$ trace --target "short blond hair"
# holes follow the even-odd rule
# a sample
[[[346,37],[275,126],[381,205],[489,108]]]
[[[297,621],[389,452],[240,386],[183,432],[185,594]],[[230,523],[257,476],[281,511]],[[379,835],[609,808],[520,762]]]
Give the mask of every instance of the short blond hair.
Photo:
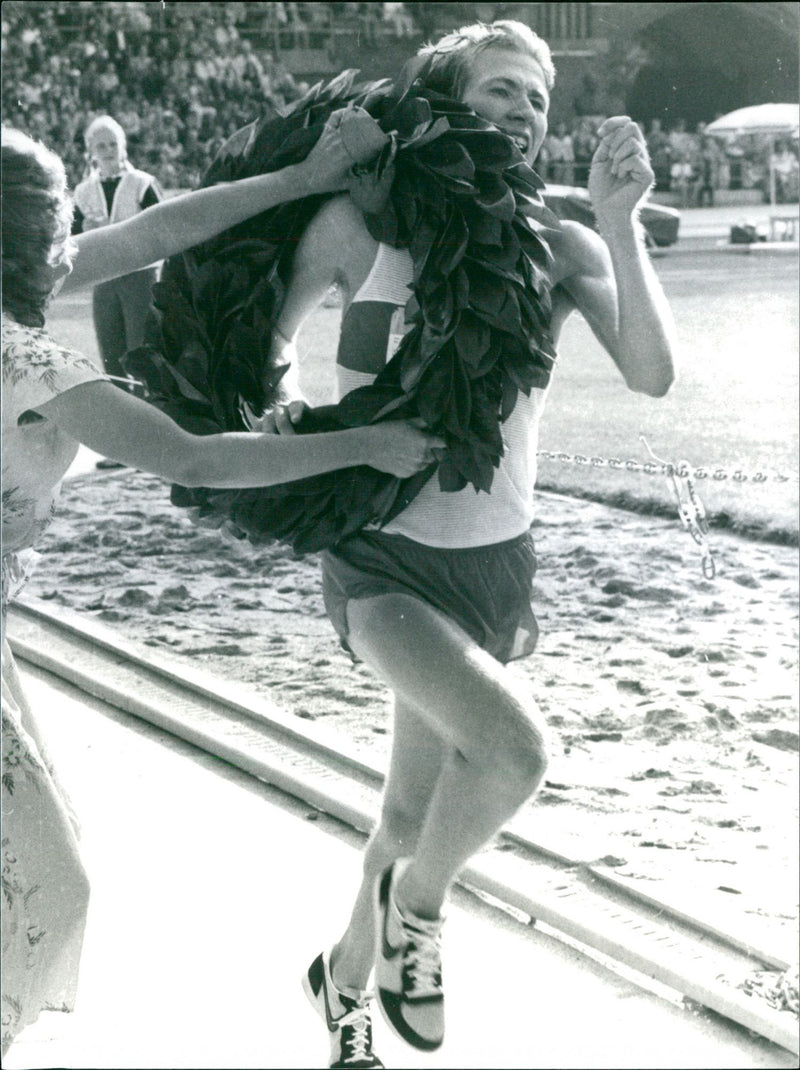
[[[93,138],[102,131],[107,131],[113,134],[121,150],[123,157],[127,157],[127,140],[125,132],[121,125],[111,116],[107,115],[101,115],[94,118],[87,127],[84,133],[84,141],[88,149]]]
[[[420,57],[429,57],[431,65],[424,77],[425,86],[458,99],[464,91],[471,60],[477,55],[489,48],[516,52],[531,56],[540,66],[544,74],[547,89],[551,91],[555,78],[555,70],[549,45],[524,23],[514,20],[499,20],[488,24],[480,22],[468,25],[446,35],[436,42],[423,45],[416,54]]]

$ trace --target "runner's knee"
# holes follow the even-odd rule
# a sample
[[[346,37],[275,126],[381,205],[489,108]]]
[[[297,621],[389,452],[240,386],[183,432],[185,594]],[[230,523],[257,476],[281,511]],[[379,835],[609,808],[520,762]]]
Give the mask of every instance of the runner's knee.
[[[496,698],[492,709],[486,711],[492,726],[491,743],[481,760],[489,766],[501,789],[525,798],[534,792],[544,777],[548,761],[547,746],[540,713],[533,699],[507,692]]]

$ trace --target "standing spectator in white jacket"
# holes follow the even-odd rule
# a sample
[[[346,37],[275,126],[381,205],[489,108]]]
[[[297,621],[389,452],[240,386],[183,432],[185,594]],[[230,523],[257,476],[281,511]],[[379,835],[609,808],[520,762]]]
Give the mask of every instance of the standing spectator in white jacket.
[[[109,115],[100,115],[90,123],[84,135],[92,172],[75,188],[73,233],[79,233],[125,220],[158,203],[163,197],[156,179],[149,173],[133,168],[127,158],[126,135],[119,123]],[[106,373],[127,389],[133,389],[121,363],[124,353],[142,343],[157,267],[152,265],[143,269],[96,286],[93,293],[93,316],[98,345]]]

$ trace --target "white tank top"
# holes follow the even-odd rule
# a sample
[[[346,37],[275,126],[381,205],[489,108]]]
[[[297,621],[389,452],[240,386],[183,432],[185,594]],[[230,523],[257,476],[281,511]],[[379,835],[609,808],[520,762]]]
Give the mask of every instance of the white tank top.
[[[435,474],[406,509],[381,529],[387,533],[400,534],[420,543],[438,548],[460,548],[487,545],[512,539],[524,533],[532,523],[538,429],[547,391],[534,389],[528,398],[521,391],[511,416],[501,426],[505,452],[494,474],[491,493],[477,492],[471,485],[459,492],[442,492],[437,478]],[[413,264],[409,252],[380,243],[369,274],[343,317],[337,360],[337,382],[340,397],[358,387],[370,384],[397,347],[409,326],[403,320],[413,278]]]

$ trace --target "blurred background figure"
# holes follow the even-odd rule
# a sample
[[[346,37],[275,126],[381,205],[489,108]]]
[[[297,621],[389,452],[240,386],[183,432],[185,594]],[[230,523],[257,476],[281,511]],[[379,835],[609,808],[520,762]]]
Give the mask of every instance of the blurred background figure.
[[[588,116],[577,119],[577,124],[572,136],[572,142],[574,157],[574,184],[580,186],[587,186],[590,167],[593,156],[599,142],[592,121]]]
[[[698,130],[700,138],[697,170],[695,176],[695,202],[698,207],[714,205],[714,193],[721,183],[723,154],[715,139],[702,133],[700,128],[705,124],[698,124]]]
[[[775,197],[776,203],[793,203],[797,202],[800,189],[800,164],[796,155],[786,141],[776,142],[774,151],[771,156],[770,162],[775,184]]]
[[[404,2],[383,2],[382,8],[383,21],[392,27],[394,33],[396,37],[412,36],[417,32],[412,15],[407,10]]]
[[[546,177],[556,184],[573,185],[574,155],[572,137],[564,122],[559,122],[552,133],[549,133],[545,140],[544,147],[548,154],[548,173]]]
[[[355,5],[356,10],[359,40],[365,45],[373,45],[378,43],[381,26],[382,10],[382,5],[374,2],[360,2]]]
[[[75,209],[72,231],[78,233],[124,220],[158,203],[163,197],[158,182],[151,174],[134,168],[128,160],[126,136],[120,124],[109,115],[100,115],[90,123],[84,134],[90,169],[89,175],[77,185],[74,195]],[[98,346],[105,371],[123,388],[136,392],[120,361],[127,351],[142,344],[151,297],[151,289],[156,280],[157,266],[153,265],[97,286],[93,290],[93,317]],[[100,461],[98,466],[110,466],[111,462]]]
[[[687,154],[683,153],[672,161],[670,170],[671,190],[678,194],[681,207],[688,207],[690,203],[690,196],[693,188],[694,172],[692,162]]]
[[[646,136],[646,140],[651,162],[655,177],[655,189],[660,192],[669,190],[671,182],[670,168],[671,164],[671,154],[669,136],[663,131],[661,120],[657,118],[653,118],[650,125],[650,129]]]

